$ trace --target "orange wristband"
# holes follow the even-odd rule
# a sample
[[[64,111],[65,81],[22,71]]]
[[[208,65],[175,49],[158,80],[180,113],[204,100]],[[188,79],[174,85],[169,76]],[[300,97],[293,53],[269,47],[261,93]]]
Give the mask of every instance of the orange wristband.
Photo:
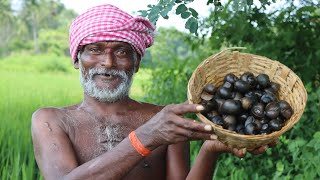
[[[150,150],[143,146],[139,139],[138,138],[135,133],[135,131],[132,131],[129,135],[129,140],[130,140],[132,145],[135,149],[140,155],[145,156],[149,155],[151,152]]]

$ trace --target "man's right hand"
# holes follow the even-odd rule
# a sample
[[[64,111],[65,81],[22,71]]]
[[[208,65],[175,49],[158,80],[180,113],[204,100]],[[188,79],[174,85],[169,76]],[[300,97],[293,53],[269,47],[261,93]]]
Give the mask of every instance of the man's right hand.
[[[183,115],[189,113],[197,113],[203,110],[204,107],[202,105],[194,104],[188,104],[185,103],[181,104],[173,104],[165,106],[165,107],[145,124],[137,129],[136,133],[141,143],[149,149],[152,150],[161,145],[165,145],[174,144],[185,141],[192,140],[198,140],[215,139],[218,137],[212,133],[212,127],[201,122],[198,122],[192,119],[184,118]]]

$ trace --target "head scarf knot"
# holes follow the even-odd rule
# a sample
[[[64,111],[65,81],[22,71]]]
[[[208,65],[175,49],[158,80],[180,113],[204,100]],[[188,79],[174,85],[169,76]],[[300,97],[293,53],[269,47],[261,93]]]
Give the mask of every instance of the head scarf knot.
[[[89,9],[85,12],[77,17],[72,23],[70,27],[69,38],[70,52],[73,62],[75,62],[77,58],[77,54],[79,50],[79,46],[82,46],[88,44],[105,41],[118,41],[125,42],[131,44],[137,53],[142,57],[143,57],[146,48],[150,47],[153,43],[154,39],[154,34],[155,26],[151,22],[146,19],[142,17],[133,17],[127,13],[120,9],[111,5],[107,4],[94,7]]]

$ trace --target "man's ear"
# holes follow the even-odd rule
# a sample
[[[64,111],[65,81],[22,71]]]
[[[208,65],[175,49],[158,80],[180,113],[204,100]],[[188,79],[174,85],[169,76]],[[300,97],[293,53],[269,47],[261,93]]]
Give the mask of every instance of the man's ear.
[[[77,59],[73,64],[73,65],[75,69],[79,69],[79,60]]]
[[[139,69],[141,60],[141,56],[139,55],[137,55],[137,60],[136,60],[134,65],[135,69],[135,73],[137,73]]]
[[[77,56],[75,62],[73,64],[75,69],[79,69],[79,65],[80,55],[81,57],[80,50],[77,54]]]

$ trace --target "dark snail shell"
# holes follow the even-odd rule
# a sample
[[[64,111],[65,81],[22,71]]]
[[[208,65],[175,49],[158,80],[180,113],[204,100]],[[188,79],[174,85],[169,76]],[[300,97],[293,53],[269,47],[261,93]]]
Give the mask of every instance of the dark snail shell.
[[[204,91],[210,94],[214,94],[216,91],[216,87],[212,84],[208,84],[204,87],[203,91]]]
[[[244,134],[244,127],[245,129],[244,124],[237,124],[235,131],[239,134]]]
[[[245,125],[245,132],[244,130],[245,134],[250,135],[254,135],[258,134],[259,130],[257,124],[253,123],[249,123],[246,127]]]
[[[269,86],[270,84],[270,80],[268,75],[264,74],[259,74],[256,78],[256,79],[258,83],[261,87],[261,88],[265,88]]]
[[[223,104],[225,101],[224,99],[219,99],[219,98],[214,100],[217,102],[218,106],[218,112],[221,113],[221,109]]]
[[[267,92],[261,97],[260,102],[261,102],[265,104],[267,104],[274,101],[277,101],[277,99],[276,95],[272,93],[267,93]]]
[[[232,97],[233,100],[240,100],[243,96],[241,93],[237,92],[233,92]]]
[[[213,118],[209,119],[214,123],[218,125],[223,126],[224,123],[222,117],[220,115],[216,115],[218,116],[214,116]]]
[[[207,117],[208,120],[209,118],[209,120],[218,115],[219,115],[219,113],[215,111],[211,111],[207,113],[206,112],[205,117]]]
[[[255,118],[252,116],[248,116],[248,117],[245,121],[244,126],[246,126],[250,123],[254,123],[255,122]]]
[[[232,91],[229,89],[224,87],[220,87],[217,92],[217,95],[222,98],[224,99],[228,99],[232,97]]]
[[[249,116],[249,114],[245,112],[243,112],[237,116],[237,119],[238,123],[244,124],[244,123],[247,119]]]
[[[272,131],[271,130],[269,126],[269,124],[262,124],[262,126],[260,132],[262,134],[268,134]]]
[[[226,114],[228,114],[235,115],[240,113],[242,109],[242,106],[240,101],[236,100],[229,99],[227,100],[222,104],[221,111],[222,112]]]
[[[209,93],[205,91],[203,91],[200,96],[201,99],[206,101],[210,101],[214,96],[214,95]]]
[[[249,72],[245,72],[245,73],[241,75],[240,79],[248,83],[251,87],[252,88],[254,88],[256,86],[257,82],[257,81],[253,73]]]
[[[236,121],[237,123],[235,116],[229,115],[225,116],[223,119],[224,125],[222,125],[226,128],[231,127],[229,126],[234,126],[235,128],[236,124]]]
[[[265,107],[263,103],[257,103],[252,107],[251,111],[252,115],[257,118],[263,118],[264,116],[264,111]]]
[[[257,96],[258,99],[262,99],[261,98],[264,94],[264,92],[260,90],[257,90],[255,91],[252,92]]]
[[[274,82],[270,82],[270,88],[272,88],[274,92],[279,92],[280,88],[280,84]]]
[[[246,97],[250,98],[253,104],[257,103],[260,99],[258,97],[255,93],[254,91],[249,91],[249,92],[245,94],[245,98]]]
[[[209,101],[203,100],[201,103],[201,104],[204,108],[205,109],[200,112],[205,115],[207,113],[208,113],[213,110],[218,110],[218,104],[216,100],[214,99],[213,99]]]
[[[231,73],[230,73],[226,75],[224,79],[224,82],[230,82],[232,84],[239,79],[238,77]]]
[[[233,89],[233,84],[229,82],[225,82],[222,86],[223,87],[230,90],[231,92]]]
[[[240,100],[242,104],[242,108],[246,110],[249,110],[247,109],[251,108],[252,104],[253,104],[252,100],[248,97],[242,97],[244,98],[240,98],[242,99]]]
[[[242,80],[239,80],[235,82],[234,85],[234,89],[239,92],[243,93],[243,94],[248,92],[251,88],[251,86],[246,82]]]
[[[269,121],[270,120],[266,117],[264,117],[260,119],[260,122],[263,124],[267,124]]]
[[[283,126],[283,125],[279,120],[273,119],[274,120],[270,120],[268,124],[271,130],[275,131],[279,131]]]
[[[279,116],[280,112],[280,107],[278,103],[276,102],[271,102],[267,104],[265,110],[265,115],[271,119],[273,119]]]
[[[275,94],[276,96],[277,92],[273,90],[273,89],[269,87],[269,88],[264,89],[264,92],[267,93]]]
[[[289,103],[283,100],[280,100],[278,103],[280,107],[280,112],[282,116],[286,119],[290,119],[290,118],[293,114],[294,112],[292,108]]]

